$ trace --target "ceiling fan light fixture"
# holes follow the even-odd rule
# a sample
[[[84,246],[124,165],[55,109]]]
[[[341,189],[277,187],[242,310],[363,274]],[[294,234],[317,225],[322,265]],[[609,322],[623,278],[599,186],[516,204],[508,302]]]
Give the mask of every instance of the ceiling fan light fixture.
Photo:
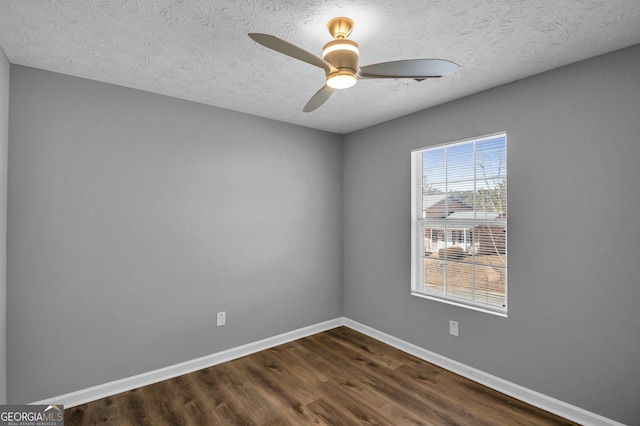
[[[354,72],[343,70],[341,70],[336,73],[333,73],[327,76],[326,85],[334,89],[345,89],[351,87],[356,84],[357,78]]]
[[[326,84],[330,87],[336,89],[345,89],[354,85],[357,81],[356,72],[358,68],[359,50],[357,42],[346,39],[339,39],[328,42],[323,49],[323,59],[339,70],[327,75]]]

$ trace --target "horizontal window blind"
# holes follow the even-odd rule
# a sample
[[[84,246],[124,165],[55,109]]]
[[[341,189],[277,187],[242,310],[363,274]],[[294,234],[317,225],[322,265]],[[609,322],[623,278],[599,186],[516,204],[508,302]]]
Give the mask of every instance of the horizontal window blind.
[[[413,151],[411,155],[412,191],[411,221],[412,249],[412,294],[458,305],[505,315],[507,311],[507,181],[506,132],[491,135]]]

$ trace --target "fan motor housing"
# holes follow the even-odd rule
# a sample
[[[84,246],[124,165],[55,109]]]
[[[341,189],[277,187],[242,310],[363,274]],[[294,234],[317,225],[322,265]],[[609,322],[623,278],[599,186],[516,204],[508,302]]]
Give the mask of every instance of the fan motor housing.
[[[328,62],[336,68],[340,70],[351,70],[354,74],[358,67],[359,49],[357,43],[351,40],[345,39],[338,39],[328,42],[323,49],[323,59]]]

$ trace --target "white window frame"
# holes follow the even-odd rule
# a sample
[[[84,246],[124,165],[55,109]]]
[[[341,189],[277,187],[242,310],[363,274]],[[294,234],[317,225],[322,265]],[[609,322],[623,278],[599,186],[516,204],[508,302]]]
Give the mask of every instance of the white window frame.
[[[507,289],[507,262],[505,257],[504,272],[505,287],[504,292],[504,307],[480,303],[471,300],[444,295],[429,294],[425,288],[424,266],[425,252],[425,228],[446,227],[446,219],[433,219],[423,218],[423,178],[422,155],[425,151],[452,147],[459,145],[479,142],[504,137],[505,143],[505,176],[507,175],[506,166],[507,135],[505,131],[491,134],[412,150],[411,157],[411,295],[448,304],[501,316],[506,317],[508,296]],[[491,225],[505,227],[505,256],[507,248],[507,218],[480,219],[475,213],[473,218],[466,222],[456,221],[456,225],[473,227],[479,225]],[[474,154],[474,164],[469,166],[475,169],[476,163]],[[447,238],[446,232],[443,238]],[[478,182],[477,176],[474,181]]]

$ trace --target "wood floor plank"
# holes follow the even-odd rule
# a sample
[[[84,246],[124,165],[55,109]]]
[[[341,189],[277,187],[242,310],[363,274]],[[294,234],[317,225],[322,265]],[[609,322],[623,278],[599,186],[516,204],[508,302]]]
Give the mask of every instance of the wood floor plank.
[[[356,426],[362,424],[346,407],[341,404],[337,404],[333,401],[324,399],[320,399],[309,405],[309,410],[322,419],[325,424],[332,425],[345,425],[347,426],[352,425]]]
[[[290,368],[294,359],[289,355],[290,350],[284,351],[275,349],[273,350],[267,350],[245,359],[245,360],[264,373],[265,377],[285,389],[295,389],[296,397],[302,405],[305,405],[319,399],[320,386],[322,382],[312,375],[301,376]]]
[[[363,352],[368,355],[375,362],[388,368],[394,369],[404,365],[405,361],[398,354],[398,350],[367,336],[363,335],[345,327],[341,327],[327,331],[327,336],[331,337],[338,342],[354,350]]]
[[[385,343],[346,327],[339,327],[326,332],[331,335],[338,334],[347,337],[343,342],[348,345],[350,340],[352,341],[351,346],[358,345],[359,347],[367,352],[379,352],[388,356],[396,360],[401,365],[413,364],[418,365],[423,365],[426,361],[408,353],[399,350]]]
[[[407,389],[404,383],[396,383],[391,370],[372,361],[367,354],[354,351],[335,342],[327,335],[317,335],[305,340],[303,344],[320,353],[332,354],[334,358],[345,364],[349,364],[351,368],[357,371],[361,381],[388,401],[400,406],[418,416],[445,424],[452,421],[457,421],[461,422],[470,420],[458,406],[452,404],[443,396],[435,392],[431,394],[420,393],[418,389]],[[388,380],[389,376],[393,380]]]
[[[120,417],[115,397],[107,397],[98,401],[94,404],[87,405],[86,422],[87,425],[102,425],[107,426],[120,424]]]
[[[241,358],[165,381],[126,392],[65,410],[65,424],[77,426],[94,425],[181,425],[190,426],[219,425],[258,425],[262,426],[297,425],[523,425],[531,426],[574,425],[573,423],[474,382],[348,328],[339,327]]]
[[[270,377],[270,373],[263,368],[259,361],[251,357],[246,357],[236,361],[241,362],[241,367],[246,371],[245,375],[252,384],[271,406],[277,407],[281,417],[290,421],[290,424],[303,423],[314,417],[312,413],[307,410],[305,404],[301,401],[306,401],[307,399],[304,394],[300,395],[300,387],[292,388],[284,384],[275,381]]]
[[[336,384],[329,382],[325,384],[327,397],[321,399],[329,403],[335,404],[339,401],[339,406],[352,420],[365,425],[386,425],[393,424],[393,418],[388,418],[379,410],[379,406],[368,399],[366,395],[371,393],[358,391],[355,387],[343,386],[342,383]]]
[[[376,407],[381,406],[387,403],[387,399],[372,390],[361,381],[356,370],[349,369],[345,369],[343,364],[331,358],[324,357],[316,352],[301,347],[299,350],[302,357],[325,375],[331,379],[326,382],[322,382],[327,385],[323,389],[329,396],[335,399],[340,399],[339,389],[347,391],[356,398]]]
[[[189,374],[180,376],[168,381],[174,393],[175,397],[174,405],[184,414],[186,420],[186,424],[196,426],[207,426],[212,423],[207,419],[215,419],[214,411],[211,406],[198,390],[194,382],[194,374]]]
[[[424,366],[405,365],[394,371],[395,378],[410,380],[412,385],[421,388],[430,389],[448,396],[454,403],[460,406],[473,406],[473,410],[486,418],[493,419],[496,423],[511,424],[521,424],[530,426],[554,424],[573,424],[569,422],[564,422],[548,412],[532,406],[451,372],[434,366],[424,361]],[[432,372],[430,376],[424,372]]]
[[[332,354],[334,358],[340,359],[344,363],[350,363],[351,367],[359,371],[361,381],[395,404],[423,418],[432,420],[439,424],[447,424],[447,422],[455,422],[461,424],[485,424],[473,409],[468,409],[467,404],[452,400],[448,391],[439,392],[432,389],[415,387],[405,379],[395,375],[393,370],[375,362],[375,356],[368,352],[363,353],[338,343],[332,337],[330,333],[324,333],[304,340],[300,345],[305,345],[314,351],[328,355]]]
[[[179,409],[176,396],[173,391],[168,381],[164,381],[141,388],[145,399],[148,403],[149,407],[148,413],[153,425],[166,425],[183,426],[188,424],[183,411]]]
[[[195,384],[205,397],[212,405],[212,424],[242,424],[251,425],[256,424],[251,415],[237,401],[232,392],[224,383],[225,379],[230,376],[230,371],[228,363],[214,367],[205,369],[192,373],[196,379]]]
[[[320,368],[319,370],[317,363],[312,361],[310,355],[314,355],[306,352],[296,343],[295,346],[288,349],[288,354],[291,360],[293,369],[300,376],[302,380],[310,380],[307,378],[312,377],[321,382],[326,382],[330,380],[331,376],[327,376]]]
[[[123,426],[151,426],[153,424],[149,416],[149,411],[150,407],[148,402],[142,394],[141,387],[127,392],[116,395],[116,399],[118,403],[118,408],[120,415],[120,424]]]
[[[387,403],[379,408],[379,411],[388,418],[393,419],[393,425],[398,426],[410,425],[417,426],[436,426],[437,423],[429,421],[393,403]]]
[[[79,426],[90,425],[102,425],[107,426],[120,424],[118,406],[114,397],[108,397],[93,402],[89,404],[84,404],[65,411],[65,419],[66,424]]]
[[[72,426],[82,426],[86,425],[85,418],[85,411],[88,404],[83,404],[65,410],[65,425]]]
[[[245,358],[229,363],[229,371],[225,374],[224,381],[226,387],[232,393],[231,397],[244,407],[257,424],[261,424],[274,419],[280,416],[280,411],[273,407],[254,383],[249,380],[250,378],[243,363],[247,360]]]

